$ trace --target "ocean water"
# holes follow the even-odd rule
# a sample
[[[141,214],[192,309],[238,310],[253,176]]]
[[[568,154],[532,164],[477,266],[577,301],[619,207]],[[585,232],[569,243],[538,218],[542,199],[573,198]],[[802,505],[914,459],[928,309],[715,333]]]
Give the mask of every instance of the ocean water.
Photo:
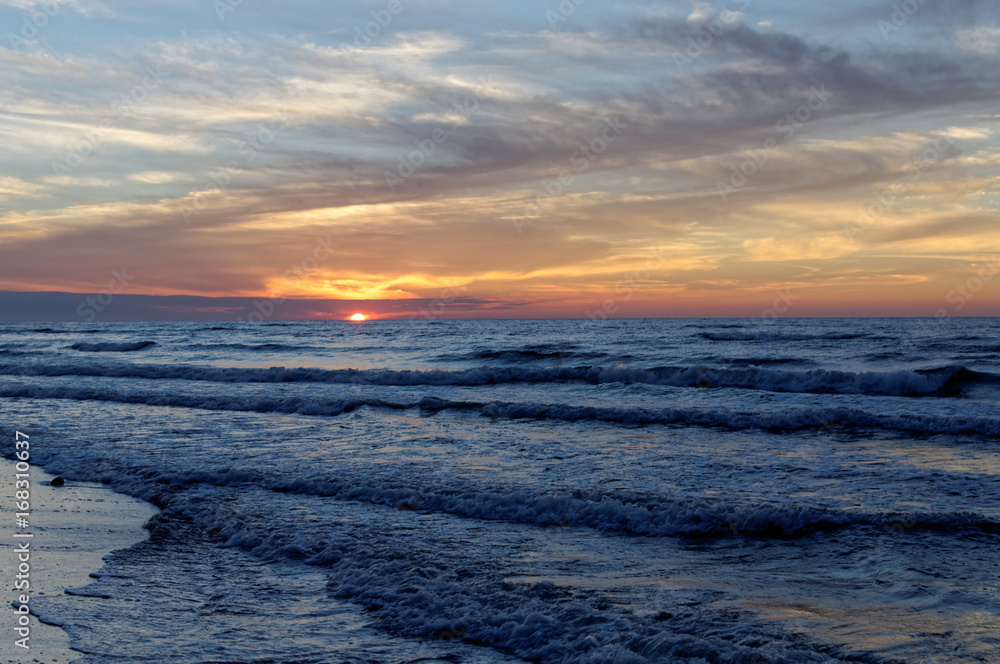
[[[0,422],[32,434],[33,461],[71,480],[100,482],[159,506],[148,540],[110,555],[90,586],[38,601],[37,615],[69,631],[85,662],[513,662],[570,663],[1000,662],[1000,319],[792,319],[788,320],[437,321],[0,325]]]

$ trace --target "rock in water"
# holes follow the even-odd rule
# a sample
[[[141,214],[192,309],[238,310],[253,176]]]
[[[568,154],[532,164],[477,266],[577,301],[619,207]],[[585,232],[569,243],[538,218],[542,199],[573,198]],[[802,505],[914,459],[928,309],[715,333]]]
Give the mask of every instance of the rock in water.
[[[65,482],[63,478],[61,477],[55,477],[55,478],[51,480],[50,484],[52,485],[50,486],[63,486]]]

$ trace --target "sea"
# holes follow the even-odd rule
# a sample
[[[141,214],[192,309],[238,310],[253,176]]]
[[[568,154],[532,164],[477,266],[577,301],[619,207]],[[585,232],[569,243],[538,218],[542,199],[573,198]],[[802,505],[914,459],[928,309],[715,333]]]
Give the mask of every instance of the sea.
[[[32,434],[32,462],[72,482],[97,483],[156,505],[146,540],[108,555],[88,586],[32,602],[37,618],[63,627],[86,663],[621,663],[749,664],[841,662],[935,664],[1000,661],[1000,318],[891,319],[531,320],[397,320],[228,323],[64,323],[0,325],[0,420],[12,441],[14,428]]]

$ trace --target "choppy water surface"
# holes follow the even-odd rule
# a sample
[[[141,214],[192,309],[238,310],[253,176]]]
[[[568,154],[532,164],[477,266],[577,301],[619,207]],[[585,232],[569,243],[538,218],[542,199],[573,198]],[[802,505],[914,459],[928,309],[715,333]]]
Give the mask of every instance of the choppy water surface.
[[[103,482],[162,507],[148,541],[115,553],[86,591],[38,602],[42,617],[65,626],[89,662],[515,662],[1000,662],[1000,320],[829,320],[425,321],[345,323],[0,325],[0,411],[5,426],[31,431],[33,459],[67,478]]]

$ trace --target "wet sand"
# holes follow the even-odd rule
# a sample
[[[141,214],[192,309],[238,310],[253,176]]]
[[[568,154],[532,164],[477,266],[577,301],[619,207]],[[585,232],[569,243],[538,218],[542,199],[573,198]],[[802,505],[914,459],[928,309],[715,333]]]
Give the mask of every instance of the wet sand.
[[[19,561],[15,549],[20,542],[30,541],[30,595],[32,599],[63,594],[65,590],[85,586],[94,581],[89,575],[101,569],[104,564],[103,557],[112,551],[130,546],[146,538],[148,534],[142,527],[157,510],[152,505],[112,491],[101,484],[72,482],[56,488],[47,484],[54,477],[32,465],[30,471],[31,488],[29,528],[19,528],[15,521],[15,465],[10,459],[0,459],[0,495],[5,506],[0,541],[0,569],[4,589],[0,657],[3,661],[54,664],[68,664],[84,654],[72,649],[69,635],[56,625],[43,623],[33,614],[30,620],[30,651],[15,645],[15,640],[20,638],[14,630],[17,620],[12,604],[22,592],[14,589]],[[14,533],[33,533],[32,539],[14,538]],[[58,621],[58,616],[44,615],[44,619],[53,623]]]

